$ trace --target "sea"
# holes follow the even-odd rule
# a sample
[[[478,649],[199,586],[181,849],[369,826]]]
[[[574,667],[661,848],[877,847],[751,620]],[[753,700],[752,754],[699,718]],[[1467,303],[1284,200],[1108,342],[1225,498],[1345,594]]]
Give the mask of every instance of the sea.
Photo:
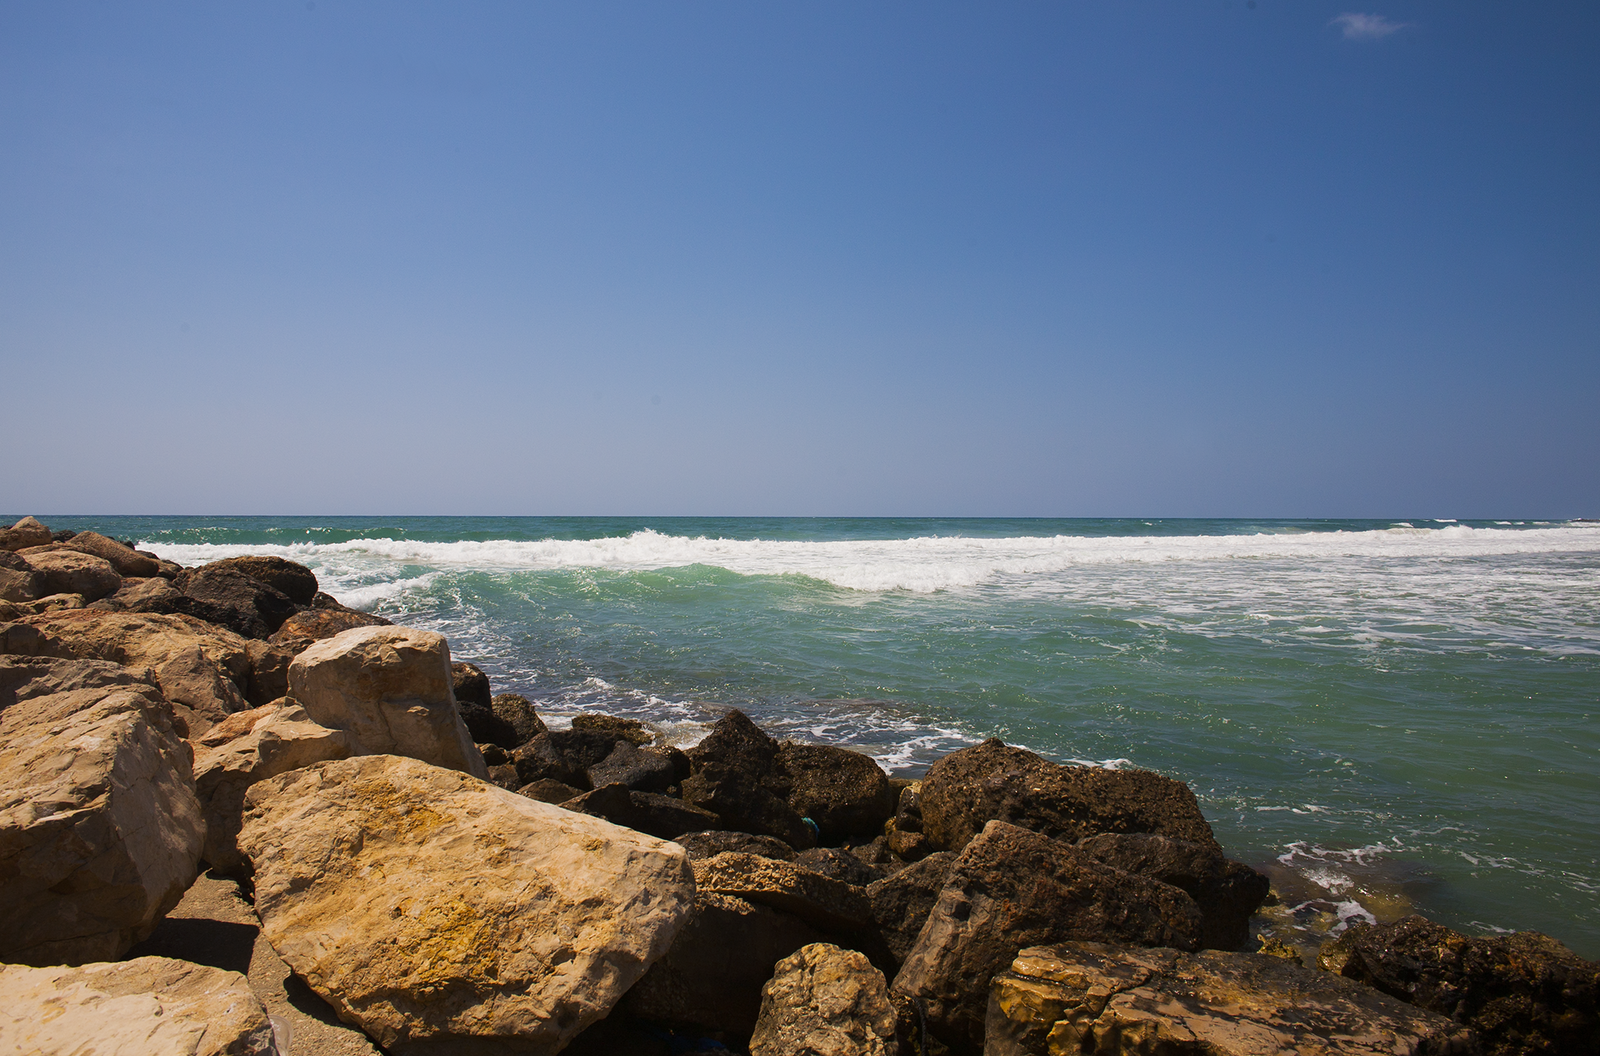
[[[1596,959],[1600,948],[1600,524],[1579,521],[416,517],[42,517],[53,528],[95,529],[189,566],[243,553],[276,554],[312,567],[324,589],[349,605],[448,636],[453,657],[480,665],[497,691],[524,694],[555,727],[588,710],[642,718],[685,745],[737,707],[778,738],[845,745],[874,756],[892,775],[916,777],[941,755],[995,736],[1060,763],[1154,770],[1189,783],[1228,855],[1269,872],[1278,894],[1277,924],[1329,934],[1357,920],[1392,920],[1413,911],[1474,935],[1535,928]]]

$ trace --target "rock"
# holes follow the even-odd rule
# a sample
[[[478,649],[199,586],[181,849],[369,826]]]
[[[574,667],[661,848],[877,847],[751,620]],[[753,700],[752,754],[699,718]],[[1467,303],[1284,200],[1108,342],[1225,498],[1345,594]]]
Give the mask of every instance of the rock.
[[[121,587],[113,594],[94,602],[96,606],[111,611],[126,611],[140,613],[174,613],[182,611],[185,596],[166,579],[159,576],[144,578],[124,578]]]
[[[1445,1018],[1421,1011],[1327,974],[1258,954],[1207,951],[1196,956],[1165,949],[1129,949],[1085,942],[1023,949],[1008,970],[995,976],[989,995],[985,1056],[1050,1056],[1060,1053],[1204,1053],[1210,1056],[1258,1056],[1265,1053],[1315,1053],[1330,1056],[1377,1056],[1383,1054],[1466,1056],[1477,1051],[1471,1035]]]
[[[605,818],[613,823],[664,839],[674,839],[683,833],[701,830],[707,824],[715,821],[715,816],[686,804],[674,798],[650,793],[632,792],[623,784],[613,783],[579,795],[560,804],[566,809]]]
[[[249,640],[246,645],[249,668],[245,686],[245,698],[253,706],[262,706],[288,694],[288,671],[295,655],[282,648],[260,640]]]
[[[68,550],[43,550],[34,548],[22,553],[36,574],[37,593],[41,595],[64,593],[82,595],[89,603],[114,594],[122,584],[121,576],[109,562],[94,555]]]
[[[1555,940],[1534,931],[1480,938],[1468,937],[1417,915],[1389,925],[1356,925],[1323,947],[1317,961],[1321,967],[1474,1029],[1483,1042],[1486,1056],[1515,1056],[1538,1053],[1566,1054],[1592,1053],[1600,1036],[1600,962],[1584,960]]]
[[[169,700],[188,709],[181,717],[188,736],[195,736],[235,712],[246,710],[248,703],[235,684],[227,677],[219,666],[207,657],[201,645],[194,644],[171,655],[155,668],[156,677]]]
[[[863,888],[889,874],[887,869],[869,863],[850,851],[839,848],[812,848],[797,854],[793,859],[795,864],[811,872]]]
[[[282,958],[344,1017],[394,1054],[479,1050],[554,1053],[591,1023],[601,1019],[669,946],[691,912],[695,892],[687,858],[679,847],[510,793],[457,772],[396,756],[368,756],[317,764],[258,782],[246,793],[247,812],[238,843],[254,864],[256,905],[265,935]]]
[[[595,789],[607,784],[620,783],[636,791],[662,793],[673,784],[676,776],[672,758],[664,751],[638,747],[630,741],[618,741],[610,753],[599,763],[589,768],[587,774]]]
[[[560,805],[580,795],[582,790],[552,779],[541,779],[522,786],[516,789],[516,793],[538,801]]]
[[[203,854],[204,859],[224,874],[240,875],[248,870],[248,862],[237,847],[245,791],[255,782],[321,761],[347,758],[352,754],[349,735],[314,723],[299,704],[286,699],[281,705],[261,707],[230,717],[200,740],[194,766],[195,785],[207,825]]]
[[[884,976],[860,953],[823,942],[806,946],[777,964],[772,978],[762,990],[762,1005],[750,1045],[751,1056],[896,1056],[898,1049],[895,1039],[896,1013],[890,1001]]]
[[[289,671],[290,695],[303,706],[312,720],[324,726],[349,731],[353,754],[400,754],[486,779],[487,766],[458,716],[451,689],[450,659],[446,639],[432,632],[388,626],[354,628],[309,646],[294,658]]]
[[[13,701],[0,712],[0,960],[39,965],[114,959],[145,936],[194,879],[205,830],[190,768],[189,749],[176,732],[167,703],[153,687],[99,668],[34,661],[47,667],[45,688],[61,690],[37,695],[11,671]]]
[[[30,516],[23,518],[8,528],[0,530],[0,550],[13,551],[47,545],[52,541],[50,530],[34,518]]]
[[[889,832],[886,838],[888,846],[892,853],[906,862],[915,862],[929,855],[933,848],[931,841],[921,832],[907,832],[896,829]]]
[[[182,612],[224,626],[246,638],[266,639],[297,611],[295,604],[280,591],[222,562],[216,562],[194,569],[186,570],[173,581],[174,585],[186,598]]]
[[[794,864],[754,854],[725,852],[709,858],[693,860],[693,868],[697,889],[732,895],[779,909],[822,929],[833,931],[858,931],[870,926],[872,919],[871,906],[861,888],[807,871]]]
[[[747,1037],[757,1022],[763,985],[771,978],[775,964],[802,947],[824,940],[818,930],[788,914],[732,896],[701,890],[696,893],[693,913],[669,950],[626,995],[620,1008],[628,1014],[677,1026],[689,1026]]]
[[[677,842],[684,847],[692,859],[709,858],[724,852],[734,852],[758,855],[784,861],[793,861],[797,854],[788,844],[774,837],[756,835],[743,832],[722,830],[708,830],[689,833],[676,838]]]
[[[123,962],[86,964],[80,967],[28,967],[0,964],[0,1051],[58,1056],[101,1053],[123,1056],[288,1056],[275,1047],[272,1026],[264,1009],[249,989],[245,976],[230,971],[161,957],[142,957]]]
[[[223,559],[204,566],[211,569],[228,569],[239,572],[281,593],[297,606],[310,606],[318,592],[318,582],[314,573],[307,567],[280,557],[252,555]]]
[[[491,699],[491,710],[495,718],[510,727],[515,744],[507,747],[516,747],[547,731],[545,724],[536,712],[533,704],[524,697],[517,694],[500,694]]]
[[[340,606],[334,603],[334,607],[319,607],[302,611],[290,616],[268,639],[269,643],[293,655],[297,654],[313,643],[336,635],[344,631],[363,626],[392,626],[391,621],[381,617]]]
[[[1202,914],[1201,947],[1229,950],[1243,950],[1250,941],[1250,918],[1266,897],[1271,886],[1268,878],[1250,867],[1229,860],[1212,848],[1166,837],[1147,834],[1104,834],[1079,841],[1077,848],[1104,864],[1177,887],[1193,897]]]
[[[897,796],[882,768],[868,755],[832,746],[784,743],[780,748],[776,762],[787,772],[791,785],[788,803],[800,815],[811,818],[819,830],[819,841],[824,844],[836,844],[852,837],[872,838],[882,833],[884,824],[895,812]]]
[[[583,790],[591,788],[586,766],[577,761],[569,759],[559,748],[551,731],[539,735],[514,750],[511,754],[521,780],[527,785],[549,779]]]
[[[1000,820],[1069,842],[1106,832],[1143,832],[1172,837],[1221,851],[1190,790],[1182,783],[1148,771],[1107,769],[1051,764],[1033,753],[992,739],[951,754],[933,764],[922,783],[919,798],[924,831],[937,849],[959,850],[991,820]]]
[[[452,662],[451,669],[454,695],[458,705],[473,705],[488,710],[491,706],[492,696],[489,679],[485,673],[473,663],[459,662]]]
[[[863,889],[871,907],[873,920],[894,965],[898,968],[914,945],[942,889],[956,857],[955,852],[936,852],[894,875],[871,883]]]
[[[31,602],[11,603],[2,603],[15,614],[10,618],[19,619],[31,615],[40,615],[53,612],[86,608],[82,595],[74,594],[55,594],[39,598]]]
[[[572,717],[572,729],[608,735],[614,739],[629,741],[638,746],[650,745],[657,737],[645,724],[637,720],[597,713],[583,713]]]
[[[8,550],[0,549],[0,601],[15,602],[31,602],[39,597],[41,585],[37,573],[26,559]]]
[[[712,811],[721,818],[721,828],[775,836],[799,850],[816,845],[815,835],[787,802],[791,789],[786,775],[777,764],[779,744],[756,727],[743,713],[735,709],[724,716],[689,754],[692,774],[681,783],[682,798],[693,805]]]
[[[152,577],[158,575],[159,562],[148,556],[140,554],[131,547],[93,531],[76,532],[70,540],[56,545],[61,548],[89,554],[104,559],[123,577]]]
[[[0,655],[0,712],[21,700],[81,690],[131,687],[159,691],[149,670],[133,671],[120,665],[103,661]]]
[[[989,979],[1006,968],[1023,947],[1072,941],[1107,941],[1121,944],[1195,949],[1201,934],[1201,914],[1190,897],[1176,888],[1107,867],[1066,844],[1004,822],[990,821],[956,859],[930,915],[894,981],[894,989],[925,1001],[928,1029],[952,1048],[981,1047]]]

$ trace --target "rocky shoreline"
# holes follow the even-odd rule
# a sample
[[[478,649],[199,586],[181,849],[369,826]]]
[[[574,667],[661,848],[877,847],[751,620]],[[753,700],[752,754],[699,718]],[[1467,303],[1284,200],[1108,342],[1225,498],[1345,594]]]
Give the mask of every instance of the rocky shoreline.
[[[1336,1053],[1593,1053],[1600,1050],[1600,967],[1538,933],[1468,938],[1420,918],[1351,928],[1310,958],[1258,935],[1254,915],[1274,897],[1267,876],[1226,857],[1187,786],[1160,774],[1057,765],[995,739],[949,754],[917,781],[889,778],[870,757],[834,746],[777,742],[735,710],[686,751],[641,722],[592,713],[552,730],[524,697],[494,694],[481,669],[452,659],[444,638],[348,608],[321,591],[311,570],[275,557],[239,557],[188,569],[95,533],[55,532],[29,517],[0,532],[0,1049],[27,1052],[514,1054],[727,1051],[757,1054]]]

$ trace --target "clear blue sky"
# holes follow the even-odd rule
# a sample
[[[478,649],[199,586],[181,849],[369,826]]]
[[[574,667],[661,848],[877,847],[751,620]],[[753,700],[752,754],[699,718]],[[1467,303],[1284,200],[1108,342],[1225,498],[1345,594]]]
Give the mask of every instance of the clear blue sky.
[[[554,513],[1379,516],[1600,516],[1600,4],[1477,2],[897,2],[142,3],[0,0],[0,508],[45,513]]]

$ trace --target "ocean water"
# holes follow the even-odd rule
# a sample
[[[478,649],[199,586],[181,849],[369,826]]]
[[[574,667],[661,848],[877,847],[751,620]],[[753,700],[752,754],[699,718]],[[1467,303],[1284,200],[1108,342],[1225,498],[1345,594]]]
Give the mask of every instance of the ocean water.
[[[941,754],[995,735],[1058,761],[1149,768],[1189,782],[1229,855],[1269,870],[1297,919],[1336,928],[1342,920],[1417,912],[1470,932],[1541,929],[1594,959],[1600,947],[1600,524],[1577,522],[595,518],[54,518],[51,527],[94,528],[188,565],[242,553],[278,554],[312,566],[326,590],[349,604],[448,635],[454,656],[483,666],[497,690],[524,693],[555,721],[587,709],[646,718],[690,743],[727,708],[740,707],[776,736],[854,745],[897,774],[916,775]]]

